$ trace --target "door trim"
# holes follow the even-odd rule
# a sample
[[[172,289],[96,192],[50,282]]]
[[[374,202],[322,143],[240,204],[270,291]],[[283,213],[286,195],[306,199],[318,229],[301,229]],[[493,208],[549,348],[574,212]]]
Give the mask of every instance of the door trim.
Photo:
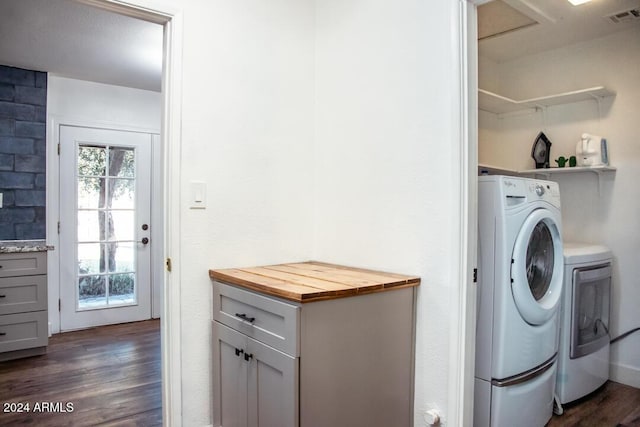
[[[448,406],[447,423],[452,425],[473,426],[474,381],[475,369],[476,285],[473,280],[473,271],[477,265],[477,83],[477,5],[489,0],[457,0],[458,25],[453,36],[457,38],[458,50],[458,79],[460,103],[458,113],[458,144],[454,148],[454,170],[452,177],[458,188],[458,199],[454,201],[454,208],[461,216],[453,237],[455,242],[459,242],[459,253],[452,265],[452,277],[454,285],[451,291],[452,310],[450,317],[449,368]]]
[[[183,10],[177,6],[158,3],[154,0],[75,0],[76,2],[127,16],[164,25],[163,65],[162,80],[162,122],[161,129],[162,183],[164,222],[164,258],[170,257],[172,261],[172,270],[170,274],[164,269],[164,287],[162,291],[161,330],[162,376],[162,405],[163,425],[182,426],[182,404],[181,340],[180,329],[181,322],[180,273],[180,188],[182,97],[182,84]],[[57,134],[54,136],[47,134],[47,188],[54,188],[58,185],[57,148]],[[57,194],[47,190],[47,204],[53,208],[47,210],[47,242],[52,245],[57,239],[57,218],[52,218],[51,212],[58,212]],[[52,258],[50,266],[57,265],[59,254],[55,250],[48,253]],[[57,299],[49,300],[49,306],[53,313],[57,312]],[[58,271],[48,271],[57,277]]]

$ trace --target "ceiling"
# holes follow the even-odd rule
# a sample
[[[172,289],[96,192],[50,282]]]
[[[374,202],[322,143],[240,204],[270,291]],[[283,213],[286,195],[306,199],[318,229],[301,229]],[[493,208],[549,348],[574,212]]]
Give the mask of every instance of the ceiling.
[[[152,23],[108,12],[70,0],[0,0],[0,64],[43,71],[67,77],[155,91],[160,91],[162,60],[162,26]],[[640,19],[615,24],[603,16],[634,8],[640,8],[640,0],[597,0],[578,6],[572,6],[567,0],[495,0],[479,7],[479,26],[485,35],[494,31],[500,34],[483,38],[479,42],[479,54],[497,62],[504,62],[524,56],[605,36],[640,24]],[[503,2],[508,8],[494,7],[497,2]],[[510,24],[519,29],[509,31]]]
[[[0,64],[33,70],[44,71],[66,77],[154,91],[161,90],[163,29],[160,25],[120,15],[68,0],[0,0]]]
[[[602,37],[640,25],[640,19],[622,20],[618,23],[614,23],[605,16],[635,8],[640,10],[640,0],[595,0],[575,7],[566,0],[496,0],[478,7],[478,26],[481,37],[491,32],[489,28],[495,23],[499,23],[501,27],[496,27],[495,31],[502,34],[483,38],[479,42],[479,55],[497,62],[503,62],[533,54]],[[532,25],[522,19],[523,15],[537,22]],[[513,27],[521,27],[509,32],[509,21],[513,22]],[[502,2],[507,8],[495,7],[497,2]]]

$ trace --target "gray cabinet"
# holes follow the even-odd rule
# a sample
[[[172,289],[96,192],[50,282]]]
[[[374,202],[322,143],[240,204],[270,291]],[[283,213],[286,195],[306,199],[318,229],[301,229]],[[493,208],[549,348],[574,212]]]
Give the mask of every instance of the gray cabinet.
[[[307,427],[344,426],[357,427],[390,426],[412,426],[414,314],[415,288],[411,287],[376,293],[304,303],[293,302],[214,280],[213,323],[213,403],[214,426],[233,427]]]
[[[257,427],[297,427],[298,359],[274,349],[220,323],[214,321],[214,352],[216,356],[216,382],[224,392],[220,393],[216,413],[216,426]]]
[[[46,252],[0,253],[0,361],[46,353],[48,340],[47,290],[46,269]]]
[[[298,427],[298,378],[299,360],[297,356],[297,330],[299,307],[227,285],[217,283],[215,288],[216,298],[213,327],[214,383],[217,390],[214,405],[214,425],[228,427]]]

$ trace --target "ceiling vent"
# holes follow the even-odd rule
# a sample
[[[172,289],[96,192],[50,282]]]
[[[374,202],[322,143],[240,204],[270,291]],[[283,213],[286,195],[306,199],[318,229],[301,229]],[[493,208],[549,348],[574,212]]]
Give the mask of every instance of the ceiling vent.
[[[612,22],[616,24],[635,21],[640,21],[640,8],[635,8],[629,10],[618,12],[604,17],[608,19]]]

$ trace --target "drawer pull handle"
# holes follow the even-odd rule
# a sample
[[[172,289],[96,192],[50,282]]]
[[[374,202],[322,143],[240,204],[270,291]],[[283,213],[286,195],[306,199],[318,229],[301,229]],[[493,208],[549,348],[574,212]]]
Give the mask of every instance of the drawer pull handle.
[[[236,348],[235,349],[235,354],[236,356],[240,356],[240,354],[244,353],[244,350]]]
[[[247,361],[248,361],[253,358],[253,354],[251,354],[245,353],[244,356],[244,360]]]
[[[6,295],[0,295],[0,298],[6,298]]]
[[[0,336],[6,336],[6,333],[2,332],[0,332]]]
[[[249,317],[245,314],[243,313],[235,313],[235,316],[245,321],[252,323],[255,321],[255,317]]]

